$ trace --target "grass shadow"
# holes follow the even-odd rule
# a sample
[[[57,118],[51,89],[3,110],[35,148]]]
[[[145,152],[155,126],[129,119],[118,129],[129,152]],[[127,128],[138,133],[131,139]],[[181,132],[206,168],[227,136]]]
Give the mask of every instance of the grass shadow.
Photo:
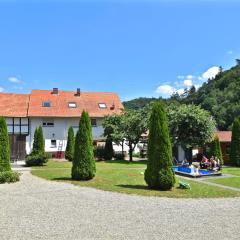
[[[120,184],[122,185],[116,185],[116,186],[124,188],[132,189],[141,190],[154,191],[165,192],[169,192],[172,190],[166,190],[156,189],[152,189],[147,186],[141,185],[126,185]]]
[[[119,184],[121,185],[116,185],[116,186],[124,188],[132,189],[145,190],[151,190],[151,189],[147,187],[149,186],[139,185],[127,185]]]
[[[59,181],[75,181],[70,177],[61,177],[57,178],[52,178],[52,180]]]

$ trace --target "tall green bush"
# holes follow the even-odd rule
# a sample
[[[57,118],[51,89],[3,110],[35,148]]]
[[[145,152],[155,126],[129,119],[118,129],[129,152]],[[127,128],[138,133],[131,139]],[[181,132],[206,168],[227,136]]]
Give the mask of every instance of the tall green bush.
[[[45,153],[45,142],[43,134],[43,130],[41,126],[40,126],[38,130],[38,134],[39,148],[39,152],[41,153]]]
[[[35,129],[34,136],[34,140],[33,145],[32,154],[37,154],[46,152],[45,151],[45,141],[44,139],[42,127],[39,127]]]
[[[109,137],[107,137],[105,145],[104,154],[104,159],[107,160],[111,160],[113,158],[114,154],[114,152],[111,138]]]
[[[42,127],[39,127],[35,129],[34,136],[33,148],[31,154],[29,154],[26,158],[26,165],[29,166],[41,166],[45,164],[51,156],[50,155],[50,154],[45,153],[45,141],[44,139]]]
[[[236,166],[240,166],[240,118],[236,118],[234,121],[232,129],[231,149],[230,156],[230,160],[232,164]]]
[[[10,158],[10,148],[9,143],[8,132],[6,122],[4,118],[2,117],[0,117],[0,172],[11,171]]]
[[[83,111],[81,117],[79,125],[79,129],[77,135],[76,134],[75,144],[74,155],[72,169],[72,179],[77,180],[88,180],[92,179],[95,175],[96,171],[94,156],[93,149],[93,144],[92,133],[91,122],[89,116],[87,112]]]
[[[220,160],[220,164],[222,165],[224,164],[222,152],[220,142],[218,136],[215,136],[214,140],[211,143],[211,155],[216,157]]]
[[[155,102],[152,107],[151,111],[149,131],[148,152],[148,157],[147,168],[145,172],[145,180],[149,187],[153,189],[170,190],[174,185],[175,181],[175,177],[173,169],[172,154],[172,148],[170,140],[168,127],[166,117],[162,102]]]
[[[39,150],[39,144],[38,137],[39,139],[38,129],[40,128],[37,127],[34,132],[33,146],[32,150],[32,154],[37,154]]]
[[[68,136],[66,149],[65,154],[65,158],[70,161],[72,161],[74,156],[74,144],[75,146],[74,132],[73,127],[70,127],[68,130]]]

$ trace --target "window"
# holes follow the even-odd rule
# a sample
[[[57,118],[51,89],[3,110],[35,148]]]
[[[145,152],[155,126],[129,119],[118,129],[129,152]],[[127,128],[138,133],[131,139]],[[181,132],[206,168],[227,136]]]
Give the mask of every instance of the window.
[[[52,120],[43,120],[42,126],[45,127],[54,127],[54,121]]]
[[[95,119],[91,119],[91,123],[92,127],[97,127],[97,120]]]
[[[46,101],[42,102],[42,107],[51,107],[51,102],[49,101]]]
[[[57,141],[55,140],[51,140],[51,148],[56,148],[57,146]]]
[[[68,104],[69,108],[76,108],[77,106],[76,102],[69,102]]]
[[[104,109],[107,108],[107,105],[104,103],[99,103],[98,105],[100,106],[98,107]]]

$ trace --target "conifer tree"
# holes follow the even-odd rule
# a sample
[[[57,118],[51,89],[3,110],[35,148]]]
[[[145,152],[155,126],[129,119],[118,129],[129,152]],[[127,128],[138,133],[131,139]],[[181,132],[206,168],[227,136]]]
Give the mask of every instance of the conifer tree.
[[[37,154],[44,153],[45,151],[45,143],[43,133],[42,127],[39,127],[35,129],[34,136],[34,140],[33,145],[32,154]]]
[[[168,127],[166,117],[163,106],[162,102],[155,102],[152,107],[151,112],[149,131],[148,150],[148,157],[147,168],[145,172],[145,180],[149,187],[153,189],[170,190],[174,185],[175,181],[175,177],[173,169],[172,152],[172,148],[170,140]]]
[[[37,127],[34,132],[33,146],[32,150],[32,154],[37,154],[39,150],[39,145],[38,136],[39,138],[38,129],[40,128]]]
[[[10,148],[9,143],[8,132],[6,122],[4,118],[2,117],[0,117],[0,172],[11,171],[10,158]]]
[[[65,158],[70,161],[72,161],[74,156],[74,144],[75,146],[74,132],[73,127],[70,127],[68,131],[68,137],[66,149],[65,154]]]
[[[111,160],[113,158],[114,154],[114,152],[111,138],[109,137],[107,137],[104,150],[104,159],[107,160]]]
[[[39,148],[39,152],[41,153],[45,153],[45,142],[43,134],[43,130],[41,126],[38,128],[38,134]]]
[[[232,136],[231,145],[230,160],[232,164],[236,166],[240,166],[240,118],[236,118],[234,121],[232,129]]]
[[[91,122],[89,116],[87,112],[83,111],[81,117],[79,125],[79,129],[75,140],[75,145],[73,162],[72,169],[72,179],[77,180],[88,180],[92,179],[95,175],[96,171],[94,156],[93,147],[92,133]]]
[[[211,154],[216,157],[220,160],[220,164],[222,165],[224,164],[223,159],[223,157],[220,143],[219,139],[216,135],[214,139],[211,143]]]

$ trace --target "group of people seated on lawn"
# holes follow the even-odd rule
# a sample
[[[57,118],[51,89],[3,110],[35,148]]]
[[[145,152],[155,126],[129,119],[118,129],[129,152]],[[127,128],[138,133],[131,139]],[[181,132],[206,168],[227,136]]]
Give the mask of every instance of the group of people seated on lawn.
[[[209,159],[207,157],[203,155],[202,159],[200,163],[200,167],[203,169],[208,169],[216,171],[220,170],[221,168],[220,160],[217,157],[213,156]]]

